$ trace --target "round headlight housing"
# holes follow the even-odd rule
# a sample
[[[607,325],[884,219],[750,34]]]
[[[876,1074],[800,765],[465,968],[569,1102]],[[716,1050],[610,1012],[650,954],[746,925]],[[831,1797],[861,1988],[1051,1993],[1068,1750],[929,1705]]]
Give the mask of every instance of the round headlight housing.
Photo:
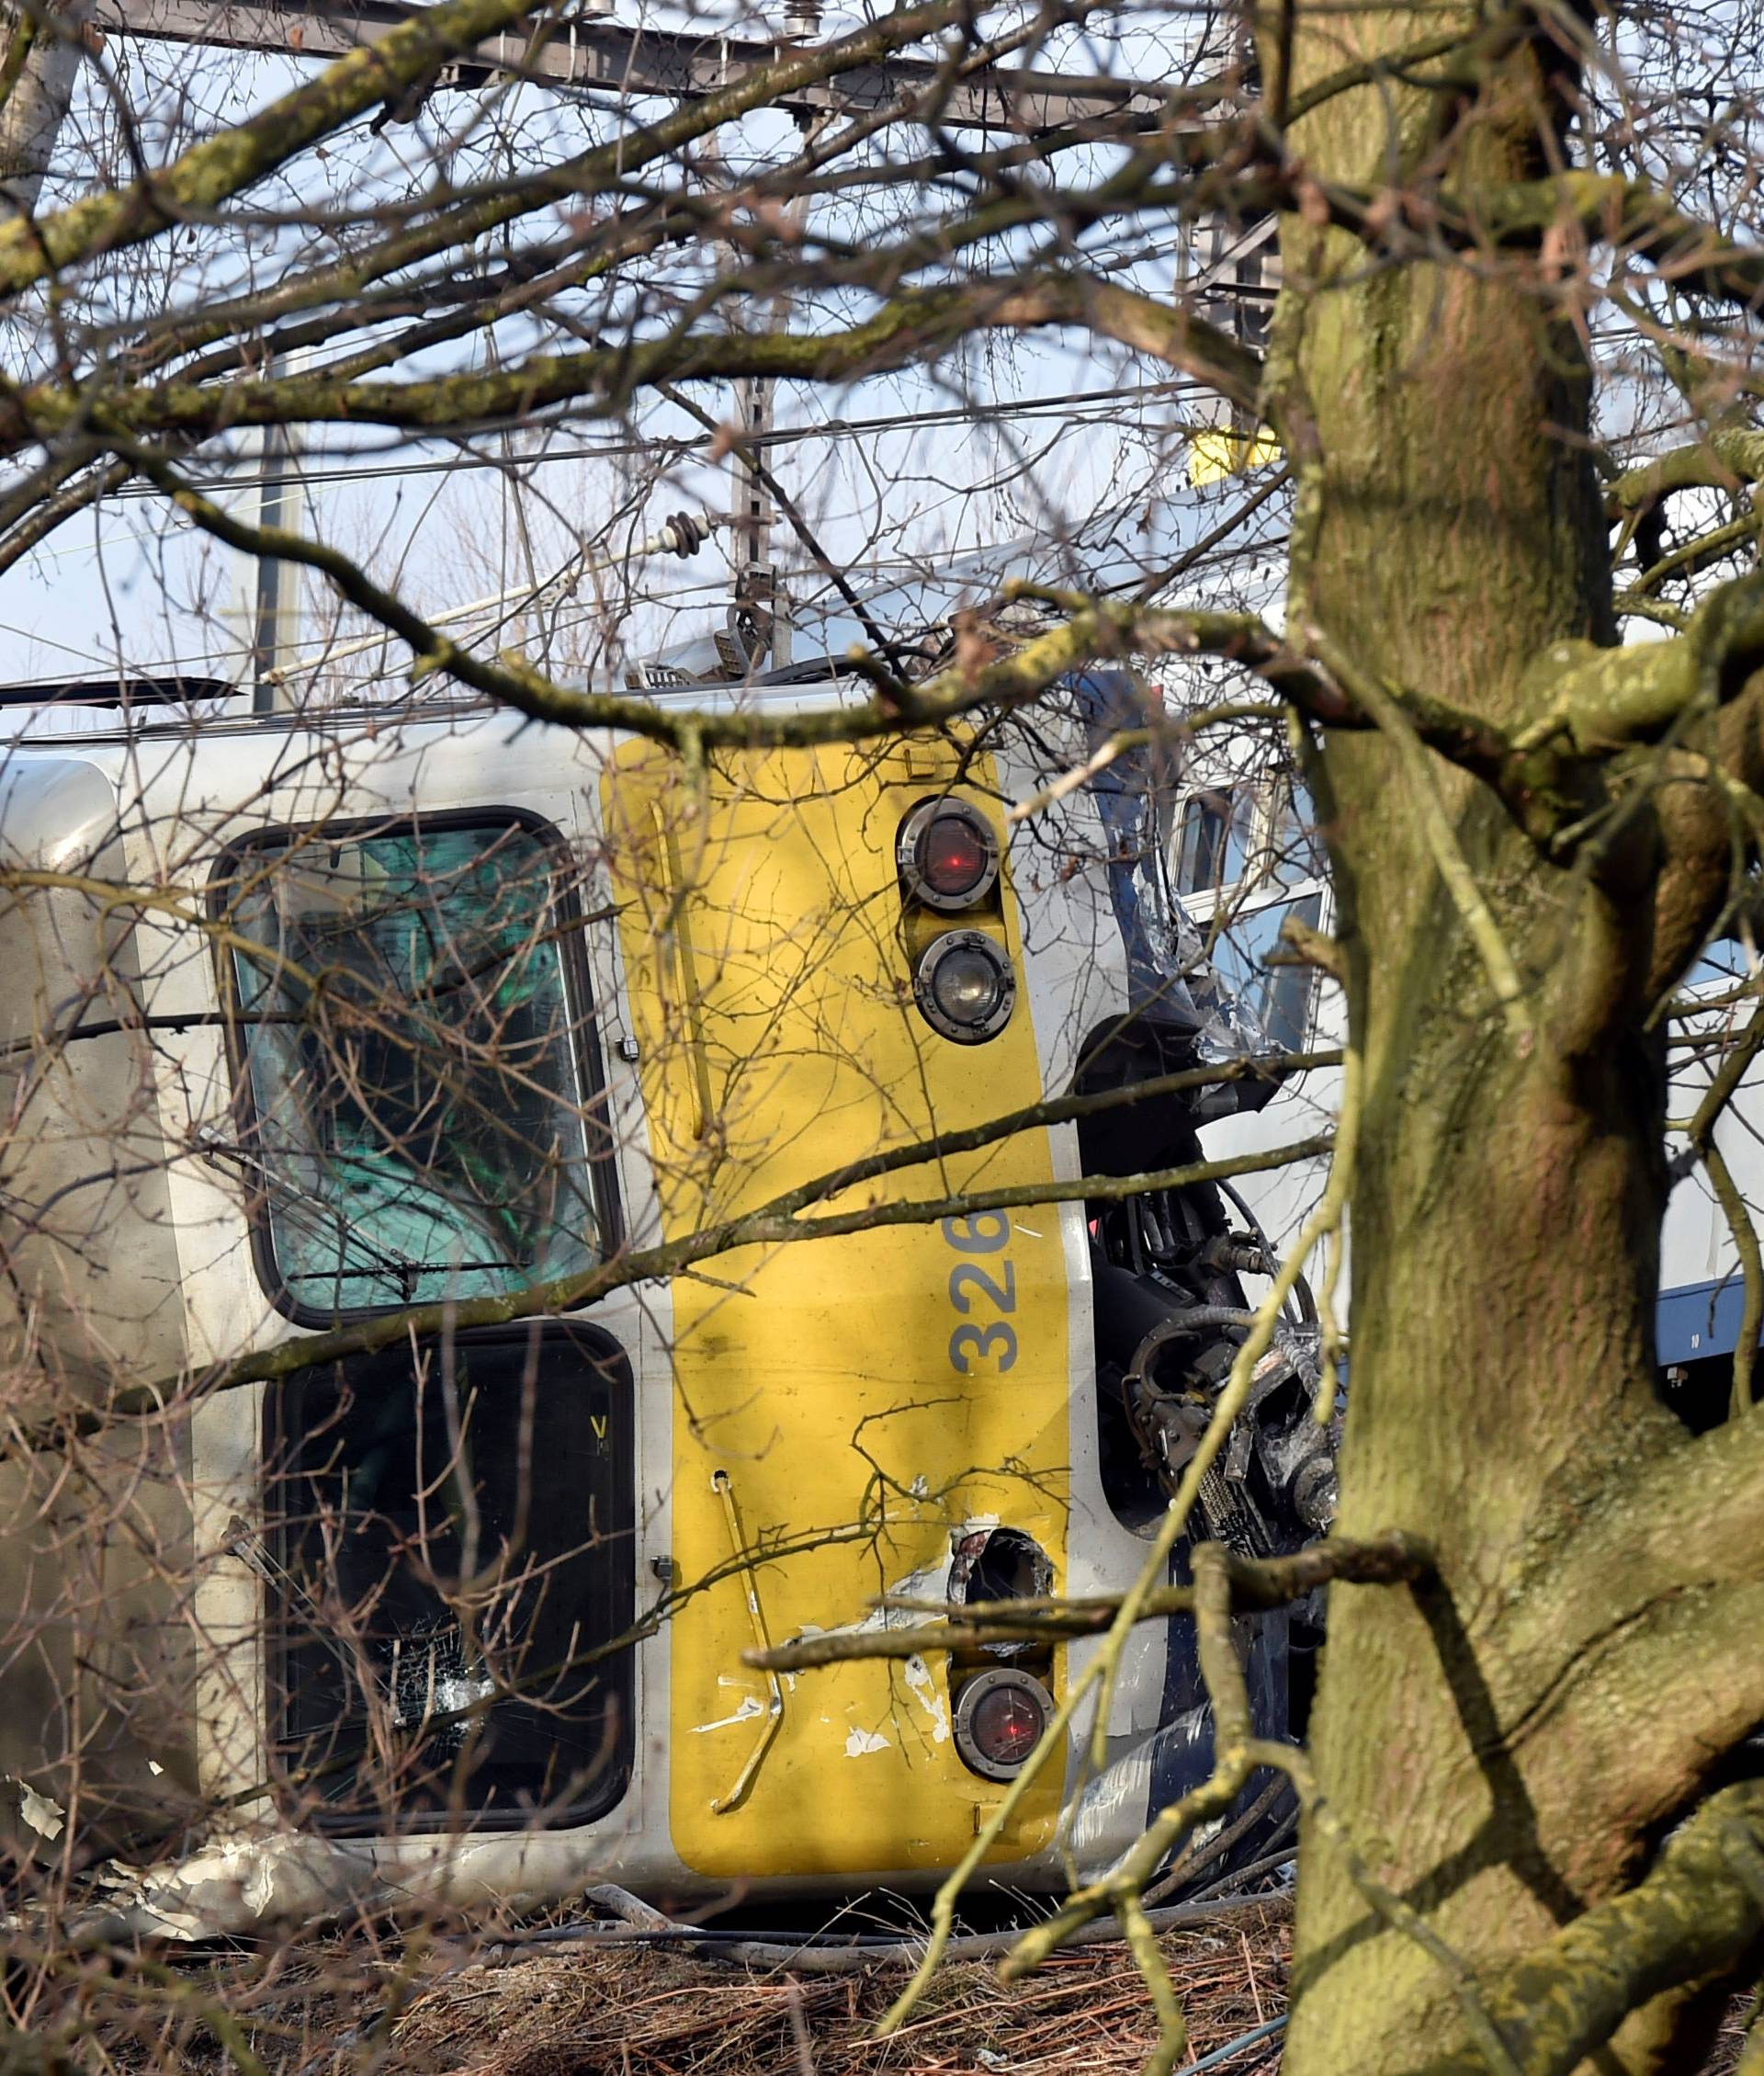
[[[914,978],[915,996],[922,1015],[934,1030],[958,1043],[982,1043],[1002,1030],[1015,1006],[1016,981],[1008,957],[991,938],[977,930],[957,930],[940,935],[922,954]]]
[[[957,1752],[968,1768],[985,1779],[1001,1781],[1014,1777],[1034,1752],[1054,1714],[1053,1697],[1040,1682],[1016,1668],[997,1668],[978,1674],[959,1688],[952,1728]]]
[[[911,897],[934,910],[954,911],[974,906],[989,895],[999,876],[1000,846],[989,822],[978,809],[965,801],[939,797],[921,803],[903,821],[897,840],[897,864]]]

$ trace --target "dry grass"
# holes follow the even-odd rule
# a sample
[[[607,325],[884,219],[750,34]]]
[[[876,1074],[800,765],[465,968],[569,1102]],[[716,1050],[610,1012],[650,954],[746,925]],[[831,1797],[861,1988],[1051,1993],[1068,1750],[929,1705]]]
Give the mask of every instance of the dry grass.
[[[1123,1946],[1102,1944],[1058,1956],[1025,1982],[1003,1988],[989,1962],[946,1966],[906,2029],[885,2042],[869,2036],[904,1979],[898,1965],[851,1975],[797,1978],[639,1946],[533,1947],[518,1958],[474,1958],[464,1930],[425,1940],[378,1927],[180,1965],[177,1986],[142,1994],[145,1984],[99,1968],[72,1990],[71,2066],[98,2076],[237,2075],[209,2020],[217,2005],[230,2011],[269,2076],[1136,2076],[1156,2037],[1144,1989]],[[1291,1940],[1286,1912],[1275,1903],[1266,1912],[1167,1935],[1161,1945],[1187,2003],[1193,2059],[1284,2010]],[[1736,2067],[1746,2002],[1734,2003],[1703,2076],[1725,2076]],[[1219,2076],[1269,2076],[1281,2066],[1279,2036],[1246,2049]]]
[[[1753,2006],[1753,1998],[1748,1995],[1735,2000],[1728,2010],[1717,2041],[1707,2064],[1706,2076],[1732,2076],[1737,2070],[1746,2035],[1747,2023]]]
[[[936,1979],[918,2017],[886,2042],[867,2036],[902,1980],[899,1968],[800,1980],[716,1966],[658,1952],[554,1951],[517,1967],[470,1968],[415,1997],[391,2031],[389,2076],[786,2076],[812,2069],[820,2076],[933,2076],[933,2071],[1011,2070],[1021,2076],[1065,2076],[1135,2070],[1156,2039],[1142,1983],[1123,1948],[1111,1944],[1059,1957],[1024,1983],[1001,1988],[989,1964],[955,1964]],[[1221,1930],[1170,1935],[1164,1946],[1187,2002],[1195,2053],[1203,2052],[1283,2009],[1291,1931],[1281,1914]],[[1277,2067],[1277,2040],[1233,2066],[1233,2076]]]

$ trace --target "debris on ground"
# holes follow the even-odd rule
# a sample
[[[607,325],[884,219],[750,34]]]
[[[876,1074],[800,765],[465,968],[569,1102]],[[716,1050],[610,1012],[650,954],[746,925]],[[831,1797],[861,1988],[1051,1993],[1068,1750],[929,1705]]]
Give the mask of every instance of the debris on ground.
[[[917,2076],[952,2070],[1057,2076],[1092,2070],[1130,2071],[1142,2064],[1157,2037],[1143,1982],[1125,1947],[1112,1943],[1057,1956],[1023,1982],[1001,1986],[992,1963],[953,1963],[933,1979],[920,2010],[895,2036],[876,2041],[869,2034],[906,1979],[898,1966],[833,1979],[740,1971],[664,1952],[550,1950],[516,1967],[471,1967],[414,1997],[391,2028],[385,2072],[392,2076]],[[1284,1912],[1277,1909],[1211,1932],[1193,1930],[1166,1936],[1162,1947],[1184,1999],[1194,2057],[1283,2012],[1291,1934]],[[1234,2059],[1228,2076],[1253,2076],[1278,2068],[1278,2036]]]
[[[282,1946],[187,1958],[155,1985],[96,1966],[59,2012],[72,2065],[136,2076],[175,2069],[201,2076],[1136,2076],[1158,2039],[1144,1984],[1125,1946],[1114,1941],[1060,1952],[1023,1982],[1001,1985],[994,1960],[948,1962],[933,1978],[915,2015],[891,2038],[876,2040],[873,2028],[908,1978],[895,1960],[833,1976],[732,1964],[660,1944],[499,1944],[462,1926],[401,1934],[383,1923]],[[1159,1943],[1184,2002],[1191,2040],[1178,2070],[1203,2067],[1222,2076],[1272,2076],[1280,2069],[1291,1949],[1290,1900],[1270,1895],[1265,1907],[1166,1933]],[[1730,2076],[1737,2066],[1750,1999],[1732,2003],[1704,2076]]]
[[[995,1959],[948,1961],[932,1980],[920,2008],[896,2036],[877,2041],[873,2028],[909,1979],[896,1959],[839,1974],[807,1973],[711,1958],[665,1944],[490,1944],[495,1933],[458,1926],[396,1935],[385,1923],[264,1947],[186,1957],[155,1984],[98,1968],[59,2009],[62,2040],[100,2049],[96,2066],[128,2076],[174,2070],[198,2076],[1133,2076],[1158,2039],[1144,1984],[1125,1946],[1114,1940],[1060,1952],[1021,1983],[1001,1984]],[[1270,2076],[1278,2068],[1291,1945],[1289,1899],[1272,1894],[1264,1906],[1164,1934],[1159,1944],[1185,2002],[1191,2042],[1182,2067],[1275,2021],[1217,2067],[1220,2076]]]

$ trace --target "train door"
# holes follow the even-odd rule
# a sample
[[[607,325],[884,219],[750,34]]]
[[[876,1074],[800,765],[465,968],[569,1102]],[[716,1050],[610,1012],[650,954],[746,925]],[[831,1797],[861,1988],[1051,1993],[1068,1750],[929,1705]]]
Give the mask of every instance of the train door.
[[[571,797],[534,795],[488,756],[479,766],[482,796],[302,827],[297,819],[242,836],[218,860],[211,892],[233,946],[223,963],[239,1151],[259,1179],[251,1197],[251,1261],[266,1295],[295,1327],[322,1331],[435,1303],[455,1307],[451,1329],[431,1342],[395,1341],[294,1373],[263,1393],[261,1530],[240,1545],[266,1594],[266,1723],[284,1808],[304,1823],[352,1834],[585,1825],[620,1809],[634,1775],[638,1700],[628,1635],[637,1613],[638,1384],[623,1322],[560,1303],[533,1320],[497,1320],[494,1299],[537,1281],[563,1288],[618,1245],[624,1214],[609,1130],[597,987]]]

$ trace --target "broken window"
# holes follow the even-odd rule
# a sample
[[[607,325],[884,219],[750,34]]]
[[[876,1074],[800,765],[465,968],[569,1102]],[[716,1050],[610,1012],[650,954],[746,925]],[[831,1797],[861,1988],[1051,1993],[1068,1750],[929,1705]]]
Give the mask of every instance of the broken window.
[[[292,1810],[323,1829],[431,1828],[466,1816],[478,1827],[588,1821],[619,1801],[631,1777],[633,1687],[628,1633],[634,1619],[632,1375],[622,1348],[601,1328],[578,1319],[465,1333],[418,1353],[403,1344],[297,1375],[266,1394],[265,1544],[241,1551],[266,1581],[272,1722],[278,1780]]]
[[[231,959],[248,1116],[239,1153],[255,1186],[260,1265],[271,1288],[298,1317],[320,1320],[419,1302],[486,1294],[585,1270],[602,1253],[594,1061],[571,999],[585,1001],[571,904],[559,884],[562,847],[548,834],[510,817],[395,825],[353,835],[286,832],[233,850],[217,889],[236,937]]]

